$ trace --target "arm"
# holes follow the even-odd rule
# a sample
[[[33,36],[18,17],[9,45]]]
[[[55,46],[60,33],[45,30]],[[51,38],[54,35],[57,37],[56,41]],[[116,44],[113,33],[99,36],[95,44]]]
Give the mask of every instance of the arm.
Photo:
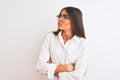
[[[58,73],[63,72],[70,72],[74,70],[75,69],[75,65],[73,64],[65,64],[63,65],[59,65],[57,66],[55,71],[55,75],[58,75]],[[53,62],[50,60],[48,60],[47,63],[51,64]]]
[[[54,34],[50,33],[46,36],[46,37],[44,41],[43,42],[39,55],[39,57],[38,61],[36,65],[36,68],[40,73],[45,74],[47,75],[49,79],[53,79],[55,70],[57,66],[56,64],[52,63],[50,64],[46,62],[50,59],[49,43],[50,43],[51,36]]]
[[[73,80],[82,80],[82,78],[83,78],[85,73],[86,73],[87,64],[88,58],[88,43],[85,41],[84,41],[81,47],[79,48],[81,48],[79,57],[78,58],[75,64],[75,70],[70,72],[63,72],[58,74],[60,79],[61,80],[65,79],[66,78],[71,80],[75,79]],[[65,73],[65,77],[64,75]]]

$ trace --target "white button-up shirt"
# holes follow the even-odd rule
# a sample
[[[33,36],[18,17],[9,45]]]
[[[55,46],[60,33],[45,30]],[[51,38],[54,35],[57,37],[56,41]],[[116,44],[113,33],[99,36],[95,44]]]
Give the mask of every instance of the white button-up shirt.
[[[47,75],[48,79],[57,80],[83,80],[84,75],[86,71],[87,66],[88,54],[88,43],[86,39],[80,37],[74,36],[73,37],[73,38],[69,40],[64,44],[64,41],[61,35],[62,31],[61,33],[60,31],[56,37],[51,31],[50,33],[46,35],[46,37],[43,42],[41,50],[40,49],[39,59],[37,63],[36,68],[40,73],[45,74]],[[58,75],[58,77],[54,75],[55,70],[57,66],[57,65],[61,65],[63,64],[75,64],[75,70],[70,72],[60,72]],[[52,61],[52,63],[48,64],[47,62],[50,58]]]

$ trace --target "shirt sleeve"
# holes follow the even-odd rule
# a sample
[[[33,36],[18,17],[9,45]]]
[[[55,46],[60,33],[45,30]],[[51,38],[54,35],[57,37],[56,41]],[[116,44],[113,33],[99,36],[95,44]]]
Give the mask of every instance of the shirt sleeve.
[[[89,42],[85,41],[84,42],[80,48],[81,48],[79,57],[78,58],[75,64],[75,70],[71,72],[65,72],[59,73],[60,80],[64,80],[62,79],[66,78],[66,80],[83,80],[84,77],[86,73],[87,67],[88,62],[87,64],[88,60],[88,54],[89,52],[88,43]]]
[[[36,69],[42,74],[43,74],[47,75],[48,79],[53,79],[54,77],[54,73],[57,66],[56,64],[52,63],[51,62],[50,64],[46,62],[50,59],[50,54],[49,47],[50,41],[52,34],[53,33],[49,33],[44,40],[40,51],[38,61],[36,65]]]

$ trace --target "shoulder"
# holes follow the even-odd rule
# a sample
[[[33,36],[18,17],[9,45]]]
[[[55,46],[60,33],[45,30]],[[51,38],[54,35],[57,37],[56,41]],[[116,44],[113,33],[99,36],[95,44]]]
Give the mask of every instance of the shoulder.
[[[54,35],[52,31],[45,34],[46,39],[47,38],[53,37]]]
[[[82,43],[88,43],[88,40],[84,38],[79,38]]]
[[[81,46],[88,47],[89,45],[89,43],[87,39],[80,37],[79,36],[78,41],[79,45]]]
[[[76,42],[77,41],[79,43],[87,43],[88,42],[87,39],[83,38],[84,37],[79,37],[75,36],[74,38]]]
[[[45,40],[52,40],[50,39],[54,38],[55,35],[54,35],[52,31],[47,33],[46,33],[44,37]]]

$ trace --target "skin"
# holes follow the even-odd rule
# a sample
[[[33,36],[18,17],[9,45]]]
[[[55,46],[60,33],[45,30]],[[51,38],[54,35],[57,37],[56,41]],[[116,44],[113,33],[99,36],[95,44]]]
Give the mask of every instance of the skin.
[[[62,35],[64,42],[64,44],[73,37],[72,33],[71,22],[69,19],[59,18],[58,19],[58,29],[62,30]],[[75,65],[71,64],[66,64],[62,65],[58,65],[55,71],[55,75],[58,75],[58,73],[63,72],[70,72],[74,70],[75,70]],[[61,13],[61,15],[67,15],[69,14],[65,11],[67,10],[63,10]],[[53,62],[50,60],[49,59],[47,63],[49,63],[49,64]]]
[[[63,30],[62,35],[62,36],[64,40],[64,44],[70,39],[73,37],[72,32],[71,21],[68,19],[59,18],[58,21],[58,29]],[[68,15],[66,11],[67,10],[63,10],[61,13],[61,15]]]

